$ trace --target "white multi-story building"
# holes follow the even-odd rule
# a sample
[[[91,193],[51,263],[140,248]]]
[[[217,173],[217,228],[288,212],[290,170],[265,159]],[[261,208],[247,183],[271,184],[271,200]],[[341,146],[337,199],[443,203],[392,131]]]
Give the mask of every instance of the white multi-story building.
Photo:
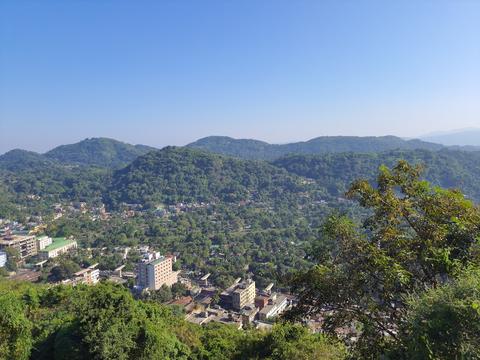
[[[265,320],[269,318],[272,318],[280,314],[287,308],[288,304],[288,298],[284,295],[279,295],[273,294],[269,299],[267,304],[258,312],[258,316],[260,320]]]
[[[77,248],[77,242],[74,240],[69,240],[65,238],[54,238],[52,242],[39,251],[41,258],[45,259],[54,258],[69,251],[71,249]]]
[[[43,249],[51,244],[52,244],[52,238],[47,236],[42,236],[37,238],[37,245],[38,251],[43,250]]]

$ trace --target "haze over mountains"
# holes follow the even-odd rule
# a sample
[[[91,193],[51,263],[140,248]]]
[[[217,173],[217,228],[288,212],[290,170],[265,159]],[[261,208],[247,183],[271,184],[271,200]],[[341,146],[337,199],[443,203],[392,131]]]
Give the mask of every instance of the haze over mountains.
[[[255,140],[238,140],[226,137],[208,137],[183,147],[169,147],[157,149],[140,145],[132,145],[105,138],[87,139],[75,144],[60,146],[44,154],[17,149],[0,156],[0,191],[8,202],[20,202],[32,195],[59,200],[101,201],[116,207],[123,202],[144,204],[150,206],[160,203],[173,204],[180,202],[235,202],[252,200],[263,202],[290,201],[300,193],[309,193],[311,198],[318,196],[335,200],[342,196],[352,181],[358,178],[372,179],[381,164],[392,166],[400,159],[425,165],[427,179],[440,186],[460,189],[475,201],[480,202],[480,151],[463,151],[420,140],[406,140],[390,137],[322,137],[303,142],[281,145],[274,145]]]
[[[347,136],[322,136],[305,141],[282,144],[271,144],[267,142],[253,139],[237,139],[225,136],[210,136],[202,138],[186,145],[188,147],[240,158],[271,161],[288,154],[317,154],[350,152],[359,153],[369,153],[396,150],[413,150],[420,149],[436,151],[446,147],[468,151],[480,150],[480,129],[466,129],[456,131],[426,135],[420,139],[411,139],[407,140],[394,136],[365,137]],[[13,159],[23,156],[25,160],[34,161],[54,161],[62,164],[77,165],[89,165],[112,168],[120,168],[126,166],[139,156],[157,148],[144,145],[135,145],[108,138],[88,138],[76,143],[57,146],[43,154],[17,149],[7,152],[0,159],[11,158],[10,166],[15,167]]]
[[[433,142],[449,146],[475,146],[480,147],[480,128],[470,128],[468,129],[464,129],[428,134],[421,137],[422,140],[427,141]]]
[[[439,150],[444,147],[438,144],[417,140],[404,140],[398,137],[392,136],[370,137],[338,136],[328,136],[318,137],[304,142],[300,142],[285,144],[271,144],[257,140],[241,139],[234,139],[229,137],[217,136],[212,136],[197,140],[197,141],[187,145],[189,147],[205,150],[225,155],[233,156],[245,159],[272,160],[288,154],[310,154],[341,153],[345,152],[366,153],[379,152],[398,149],[407,150],[421,149],[432,150]]]

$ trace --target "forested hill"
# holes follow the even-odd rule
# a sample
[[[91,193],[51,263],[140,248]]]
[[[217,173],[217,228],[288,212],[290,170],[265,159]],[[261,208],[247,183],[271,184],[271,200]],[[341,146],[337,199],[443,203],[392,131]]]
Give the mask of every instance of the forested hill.
[[[406,140],[393,136],[371,137],[335,136],[327,136],[314,138],[308,141],[278,145],[255,140],[243,139],[234,139],[229,137],[215,136],[211,136],[199,140],[186,146],[189,147],[210,151],[215,153],[237,157],[245,159],[270,160],[276,159],[287,154],[313,154],[336,153],[352,152],[359,153],[367,153],[380,152],[399,149],[406,150],[422,149],[433,150],[440,150],[444,146],[419,140]]]
[[[55,166],[56,162],[42,155],[35,152],[18,149],[14,149],[0,156],[0,170],[14,171],[33,170],[45,167]]]
[[[355,179],[362,178],[373,180],[377,173],[379,166],[384,165],[391,167],[400,159],[404,159],[410,162],[423,164],[425,168],[425,177],[435,184],[447,188],[459,188],[468,196],[480,203],[480,152],[471,152],[448,150],[444,149],[440,151],[417,150],[411,151],[392,151],[381,153],[365,154],[347,153],[315,155],[289,155],[276,160],[272,163],[294,174],[317,180],[318,184],[326,188],[329,194],[343,194]]]
[[[146,204],[156,204],[160,203],[171,204],[181,202],[235,202],[246,200],[268,201],[291,196],[303,189],[302,180],[296,176],[265,162],[240,160],[188,148],[167,147],[161,150],[150,152],[138,158],[128,166],[114,173],[108,194],[109,201],[114,205],[120,202]]]
[[[125,166],[140,156],[150,151],[156,149],[143,145],[134,145],[107,138],[89,138],[74,144],[64,145],[59,146],[45,153],[45,157],[58,161],[64,164],[91,165],[110,168],[119,168]]]
[[[69,165],[37,153],[14,149],[0,157],[0,196],[7,205],[31,203],[24,201],[35,194],[49,203],[63,201],[105,202],[113,206],[124,202],[152,206],[158,204],[173,204],[181,202],[214,202],[237,203],[243,200],[264,203],[292,203],[299,193],[322,194],[332,197],[341,197],[355,179],[366,178],[371,180],[381,164],[392,166],[401,159],[426,165],[426,179],[443,187],[460,189],[468,196],[480,204],[480,152],[468,152],[443,149],[438,151],[420,150],[397,150],[378,153],[334,153],[311,155],[307,154],[287,155],[270,162],[256,160],[245,160],[185,147],[168,147],[161,150],[152,151],[137,158],[127,166],[118,170],[93,166]],[[315,179],[315,184],[311,184],[304,178]]]

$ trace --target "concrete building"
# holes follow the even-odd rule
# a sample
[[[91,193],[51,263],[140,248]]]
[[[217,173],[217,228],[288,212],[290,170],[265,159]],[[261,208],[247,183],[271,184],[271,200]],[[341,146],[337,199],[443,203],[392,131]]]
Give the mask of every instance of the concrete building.
[[[37,238],[37,245],[38,251],[40,251],[44,249],[51,244],[52,244],[52,238],[47,236],[42,236]]]
[[[99,280],[100,273],[98,269],[96,268],[99,264],[94,264],[85,269],[83,269],[74,274],[75,278],[73,280],[75,284],[80,284],[95,285]]]
[[[283,312],[287,308],[288,304],[288,300],[285,295],[281,295],[277,296],[276,294],[272,294],[268,301],[268,304],[263,307],[258,313],[259,320],[265,321],[270,318],[277,316]]]
[[[178,281],[178,272],[173,271],[172,269],[174,258],[173,256],[161,256],[157,253],[152,260],[150,256],[149,256],[138,264],[137,271],[137,284],[141,289],[158,290],[164,285],[171,286]]]
[[[37,250],[37,243],[35,235],[14,235],[8,234],[0,238],[0,250],[7,248],[12,248],[16,249],[19,253],[21,260],[31,256],[37,255],[38,251]]]
[[[0,251],[0,268],[5,266],[7,261],[7,255],[4,251]]]
[[[241,283],[237,281],[230,287],[220,294],[220,298],[224,306],[228,308],[232,308],[236,310],[240,310],[247,305],[254,304],[256,291],[255,282],[250,279]]]
[[[253,323],[254,320],[258,312],[259,311],[257,307],[251,306],[245,306],[244,309],[243,308],[241,312],[242,318],[242,322],[243,326],[247,326]]]
[[[54,258],[69,251],[71,249],[77,248],[77,242],[74,240],[69,240],[65,238],[54,238],[52,242],[41,250],[39,253],[41,258],[44,259]]]
[[[255,298],[255,306],[261,310],[262,309],[268,304],[268,297],[264,296],[265,295],[260,295]]]

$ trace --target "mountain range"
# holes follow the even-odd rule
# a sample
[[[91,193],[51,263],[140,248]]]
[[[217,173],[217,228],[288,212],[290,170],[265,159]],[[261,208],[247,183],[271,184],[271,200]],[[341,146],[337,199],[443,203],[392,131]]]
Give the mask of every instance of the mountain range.
[[[245,159],[272,160],[288,154],[313,154],[336,153],[352,152],[359,153],[370,153],[401,149],[406,150],[422,149],[431,150],[439,150],[444,147],[442,145],[415,139],[411,140],[406,140],[393,136],[369,137],[339,136],[330,136],[318,137],[307,141],[284,144],[270,144],[262,141],[246,139],[237,139],[221,136],[210,136],[198,140],[187,145],[188,147],[210,151],[215,153],[237,157]]]
[[[466,129],[455,130],[446,132],[441,132],[428,134],[421,137],[422,140],[437,143],[448,146],[455,146],[476,147],[477,150],[480,150],[480,128],[470,128]]]
[[[425,165],[425,177],[436,185],[451,188],[458,188],[475,201],[480,203],[480,150],[471,152],[456,150],[441,145],[415,140],[406,141],[395,137],[369,138],[338,137],[332,138],[317,138],[306,142],[282,145],[274,145],[254,140],[238,140],[222,137],[208,137],[184,147],[167,147],[160,150],[143,146],[126,144],[112,139],[87,139],[76,144],[60,146],[44,154],[21,150],[13,150],[0,156],[0,198],[11,204],[32,204],[28,200],[31,195],[36,195],[51,202],[66,201],[87,201],[105,202],[113,208],[123,203],[135,203],[151,206],[161,203],[170,204],[181,202],[209,202],[238,203],[242,201],[255,201],[263,203],[290,202],[302,194],[310,193],[333,200],[342,196],[353,180],[360,178],[372,180],[381,164],[392,166],[401,159]]]
[[[185,146],[186,147],[249,160],[273,160],[288,154],[317,154],[347,152],[364,153],[369,153],[393,150],[408,150],[423,149],[435,151],[444,148],[443,145],[417,140],[405,140],[394,136],[372,137],[350,137],[346,136],[324,137],[319,137],[306,141],[279,145],[251,139],[237,139],[221,136],[210,136],[198,140]],[[43,154],[25,150],[17,149],[12,150],[0,156],[0,168],[7,168],[13,170],[23,166],[29,166],[34,167],[39,164],[50,163],[73,166],[94,166],[112,169],[119,169],[129,164],[140,156],[157,149],[146,145],[134,145],[108,138],[88,138],[73,144],[61,145]]]

